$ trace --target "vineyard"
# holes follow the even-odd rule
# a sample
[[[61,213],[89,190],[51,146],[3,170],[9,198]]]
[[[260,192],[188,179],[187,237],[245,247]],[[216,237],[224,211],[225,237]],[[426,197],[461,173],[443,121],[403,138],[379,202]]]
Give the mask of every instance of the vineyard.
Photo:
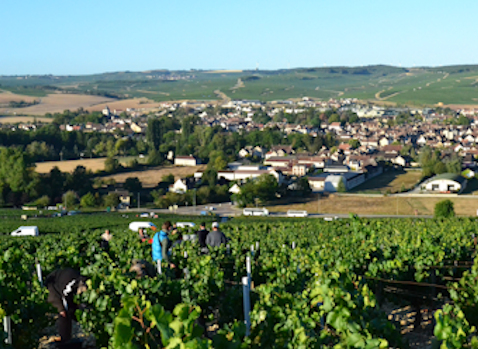
[[[46,301],[48,293],[37,278],[36,263],[40,263],[44,276],[59,267],[73,267],[89,278],[87,291],[78,296],[77,302],[85,304],[87,309],[77,312],[80,326],[86,334],[94,336],[97,348],[387,348],[417,347],[403,334],[402,324],[384,310],[387,303],[416,311],[414,332],[422,332],[422,315],[430,314],[430,348],[478,348],[478,308],[478,263],[474,262],[478,221],[471,219],[435,220],[406,219],[394,220],[366,220],[355,218],[332,221],[313,219],[234,219],[220,226],[229,240],[228,245],[202,254],[197,245],[189,241],[174,245],[171,258],[176,268],[170,269],[163,265],[161,274],[139,278],[130,269],[133,258],[151,261],[151,246],[140,242],[136,233],[127,230],[127,225],[137,217],[107,213],[57,218],[38,218],[30,223],[39,226],[40,237],[11,237],[6,234],[21,225],[18,217],[4,216],[0,225],[0,318],[11,317],[12,346],[0,338],[0,348],[37,348],[45,329],[53,325],[55,310]],[[108,253],[99,248],[100,235],[107,227],[113,235]],[[161,217],[151,220],[159,225],[166,219],[198,222],[197,217]],[[250,302],[250,312],[245,312],[243,300]]]

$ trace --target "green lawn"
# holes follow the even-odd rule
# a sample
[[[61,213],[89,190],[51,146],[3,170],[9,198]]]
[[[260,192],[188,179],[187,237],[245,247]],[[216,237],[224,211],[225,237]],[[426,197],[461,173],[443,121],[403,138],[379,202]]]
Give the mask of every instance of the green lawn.
[[[366,193],[370,194],[391,193],[400,192],[403,188],[406,190],[412,189],[420,180],[422,176],[421,171],[417,170],[391,170],[371,179],[349,191],[352,193]]]

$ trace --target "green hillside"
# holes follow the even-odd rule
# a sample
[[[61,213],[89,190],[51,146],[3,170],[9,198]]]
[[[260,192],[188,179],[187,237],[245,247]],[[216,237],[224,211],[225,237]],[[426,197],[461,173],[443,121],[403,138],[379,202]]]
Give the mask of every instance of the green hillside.
[[[147,97],[156,101],[192,99],[203,100],[219,99],[217,92],[219,91],[232,99],[247,99],[267,101],[301,97],[305,96],[324,99],[335,98],[354,97],[365,100],[383,101],[414,105],[432,105],[440,102],[446,104],[478,104],[478,66],[473,65],[461,66],[405,68],[378,65],[361,67],[306,68],[270,71],[246,71],[236,72],[219,71],[215,72],[194,70],[190,71],[175,71],[159,70],[144,72],[121,72],[79,76],[0,76],[0,89],[7,90],[21,94],[40,96],[59,90],[71,93],[83,93],[103,95],[123,98],[136,97]]]

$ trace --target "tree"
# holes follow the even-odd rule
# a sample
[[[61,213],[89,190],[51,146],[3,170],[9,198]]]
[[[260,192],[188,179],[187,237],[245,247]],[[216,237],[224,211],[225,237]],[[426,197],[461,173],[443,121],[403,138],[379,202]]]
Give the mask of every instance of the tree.
[[[71,175],[67,175],[66,185],[68,189],[72,190],[78,193],[80,196],[85,194],[90,191],[92,191],[93,185],[91,178],[91,173],[83,166],[77,166]]]
[[[137,192],[141,191],[142,187],[142,184],[138,177],[127,177],[124,184],[124,189],[128,190],[130,192]]]
[[[346,192],[346,190],[347,190],[343,179],[342,176],[337,186],[337,192],[342,193]]]
[[[104,206],[112,208],[116,208],[119,205],[120,201],[118,193],[112,192],[110,192],[110,193],[104,196],[103,200]]]
[[[163,132],[163,131],[160,119],[156,118],[149,118],[148,121],[148,125],[147,129],[146,136],[148,142],[154,150],[158,150],[162,142]]]
[[[48,206],[50,202],[50,198],[46,195],[43,195],[35,201],[35,205],[40,207],[44,207]]]
[[[308,196],[312,191],[310,184],[307,177],[301,177],[298,182],[301,193],[304,196]]]
[[[78,197],[76,193],[74,191],[70,190],[63,195],[63,202],[66,207],[64,208],[69,209],[71,209],[76,205],[78,201]]]
[[[94,195],[90,192],[81,197],[80,201],[80,205],[83,207],[95,207],[96,205],[96,199]]]
[[[116,171],[119,167],[119,163],[117,159],[113,157],[108,157],[105,161],[104,163],[105,171],[111,173]]]
[[[435,205],[434,214],[436,218],[447,218],[454,217],[455,215],[454,207],[454,203],[450,200],[447,199],[439,202]]]
[[[355,139],[350,139],[348,143],[351,147],[352,149],[356,149],[360,147],[360,145],[361,145],[359,140]]]
[[[441,162],[437,162],[434,167],[434,172],[435,174],[439,174],[446,173],[447,171],[447,167],[444,163],[440,161]]]

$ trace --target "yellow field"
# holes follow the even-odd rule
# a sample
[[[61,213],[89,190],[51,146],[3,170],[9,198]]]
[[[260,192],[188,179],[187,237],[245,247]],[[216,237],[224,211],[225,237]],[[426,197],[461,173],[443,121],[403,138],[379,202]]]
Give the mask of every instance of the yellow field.
[[[150,100],[146,98],[135,98],[133,99],[118,100],[114,100],[107,102],[101,103],[85,108],[86,110],[91,111],[99,111],[103,110],[107,106],[111,111],[118,110],[125,110],[128,108],[143,109],[148,109],[148,110],[160,107],[160,103],[155,102]]]
[[[50,118],[39,117],[29,116],[7,116],[5,117],[0,117],[0,123],[2,124],[6,124],[27,123],[32,123],[36,120],[38,122],[46,123],[50,123],[54,120]]]
[[[92,159],[70,160],[60,161],[56,161],[40,162],[36,163],[36,172],[41,173],[47,173],[56,166],[63,172],[73,172],[76,167],[80,165],[93,172],[104,170],[104,163],[107,158],[96,158]],[[120,163],[125,164],[126,160],[120,160],[119,158]]]
[[[51,113],[62,112],[67,109],[71,110],[75,110],[81,107],[86,109],[87,108],[102,103],[109,103],[117,100],[105,97],[75,94],[50,94],[45,97],[34,97],[17,95],[10,93],[0,93],[0,100],[5,100],[6,102],[14,100],[18,101],[23,100],[27,101],[40,100],[40,104],[35,105],[23,108],[0,108],[0,113],[9,114],[18,113],[16,114],[35,115],[43,115],[46,113]]]
[[[5,104],[7,104],[12,101],[19,102],[23,100],[23,101],[32,103],[35,100],[39,99],[39,97],[35,97],[23,95],[15,94],[8,91],[2,91],[4,92],[0,92],[0,105]]]
[[[371,197],[330,195],[329,197],[324,197],[317,200],[317,195],[315,198],[302,203],[269,206],[268,209],[274,211],[286,212],[288,210],[305,210],[311,213],[338,213],[345,214],[352,213],[356,214],[411,215],[433,215],[435,204],[439,201],[449,199],[454,202],[455,211],[457,215],[468,216],[476,216],[478,205],[478,197],[470,199],[468,198],[458,198],[430,197]]]
[[[163,167],[159,167],[153,168],[143,171],[136,171],[124,173],[120,173],[103,177],[102,178],[106,180],[109,179],[114,179],[118,183],[124,183],[127,177],[138,177],[142,184],[144,188],[151,188],[156,187],[161,180],[163,176],[173,174],[176,179],[182,178],[193,174],[198,171],[202,171],[206,169],[206,165],[200,165],[198,166],[176,167],[175,166]]]

